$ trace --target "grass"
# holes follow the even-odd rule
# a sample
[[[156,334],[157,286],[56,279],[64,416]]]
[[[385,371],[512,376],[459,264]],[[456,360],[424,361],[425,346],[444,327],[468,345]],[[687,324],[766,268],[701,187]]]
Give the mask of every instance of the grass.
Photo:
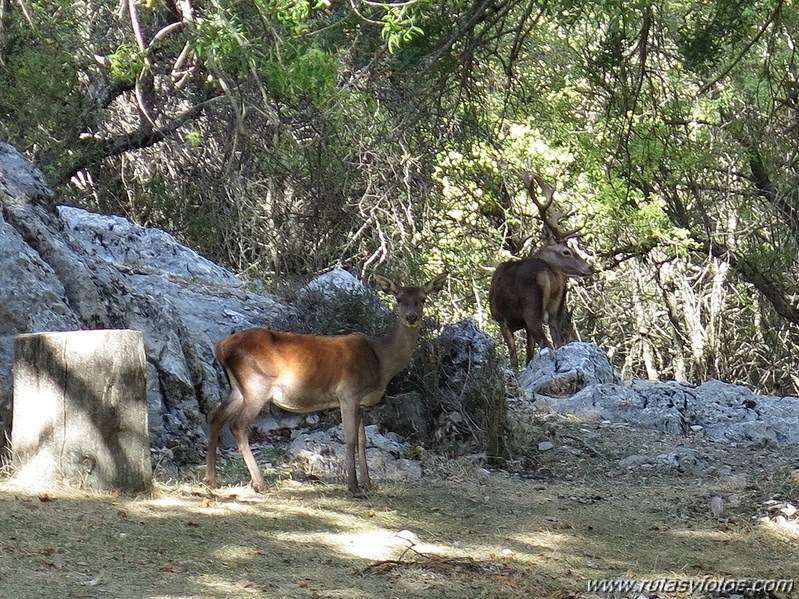
[[[258,496],[242,486],[229,486],[212,493],[187,476],[187,482],[159,482],[152,497],[127,497],[62,490],[36,493],[15,487],[12,480],[0,481],[0,586],[9,597],[143,599],[248,598],[252,597],[358,599],[372,597],[588,598],[589,580],[621,577],[694,581],[706,578],[799,578],[799,526],[796,519],[772,517],[766,501],[799,504],[798,452],[793,449],[731,447],[620,428],[558,421],[554,450],[538,454],[536,468],[527,472],[478,472],[474,466],[442,461],[430,465],[423,481],[386,485],[366,500],[352,500],[339,480],[307,485],[278,478],[269,492]],[[680,444],[698,448],[708,467],[703,473],[620,468],[617,460],[632,453],[655,455]],[[720,495],[729,508],[721,521],[710,512],[709,499]],[[661,593],[657,597],[684,598],[690,595]],[[222,477],[229,482],[241,477],[232,471]]]

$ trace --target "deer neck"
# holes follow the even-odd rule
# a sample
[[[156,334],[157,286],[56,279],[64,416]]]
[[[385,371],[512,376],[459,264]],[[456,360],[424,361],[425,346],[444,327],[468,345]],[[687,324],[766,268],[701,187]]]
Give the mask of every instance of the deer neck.
[[[407,367],[413,355],[417,342],[419,329],[407,326],[403,324],[399,324],[388,337],[382,339],[376,344],[381,364],[381,371],[386,382]]]

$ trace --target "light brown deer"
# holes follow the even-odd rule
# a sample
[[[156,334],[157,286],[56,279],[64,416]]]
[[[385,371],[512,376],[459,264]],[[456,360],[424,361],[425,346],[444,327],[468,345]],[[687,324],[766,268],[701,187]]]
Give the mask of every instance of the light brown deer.
[[[593,274],[594,268],[576,253],[568,244],[568,240],[579,236],[579,229],[563,230],[558,222],[566,216],[555,211],[553,204],[554,189],[538,174],[520,173],[530,196],[537,207],[542,220],[547,239],[546,244],[524,260],[504,262],[498,266],[493,276],[489,293],[490,312],[498,323],[507,346],[513,367],[519,369],[514,333],[523,328],[526,332],[526,365],[532,359],[536,343],[542,347],[558,347],[572,340],[570,331],[564,331],[563,322],[566,310],[567,278],[571,276],[581,277]],[[541,187],[546,199],[543,205],[538,199],[535,189],[536,182]],[[551,345],[544,332],[544,325],[548,325],[552,339]]]
[[[219,435],[224,424],[228,424],[250,474],[254,489],[264,491],[265,481],[252,453],[248,439],[249,427],[265,405],[271,403],[287,411],[305,413],[340,408],[345,439],[348,487],[353,496],[363,496],[356,474],[355,453],[357,445],[362,487],[367,491],[373,490],[365,456],[366,441],[362,411],[379,403],[389,381],[409,364],[417,342],[425,301],[430,294],[443,288],[447,274],[442,273],[424,286],[400,287],[385,277],[375,276],[378,289],[394,295],[398,301],[399,321],[393,333],[384,338],[373,338],[357,333],[335,336],[307,335],[257,328],[237,332],[222,339],[216,345],[215,356],[227,373],[231,388],[228,398],[208,415],[208,432],[206,482],[211,489],[217,487],[216,454]]]

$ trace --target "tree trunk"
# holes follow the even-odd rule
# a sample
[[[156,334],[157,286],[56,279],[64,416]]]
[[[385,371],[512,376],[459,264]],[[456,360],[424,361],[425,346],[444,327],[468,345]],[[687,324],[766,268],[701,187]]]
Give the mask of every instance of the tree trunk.
[[[11,443],[18,481],[36,487],[64,484],[100,490],[135,492],[150,490],[152,479],[146,396],[146,365],[142,332],[129,330],[93,330],[58,333],[39,333],[16,336],[13,376],[13,413]]]

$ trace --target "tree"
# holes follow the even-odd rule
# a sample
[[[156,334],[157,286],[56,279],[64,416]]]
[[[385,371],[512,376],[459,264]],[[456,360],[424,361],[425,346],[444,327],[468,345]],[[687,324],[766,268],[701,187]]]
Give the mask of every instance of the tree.
[[[799,99],[796,62],[797,8],[786,2],[717,0],[699,5],[682,1],[520,2],[417,0],[402,3],[251,0],[244,2],[126,2],[121,13],[94,1],[82,5],[40,1],[2,4],[2,132],[43,164],[68,201],[171,230],[209,256],[239,270],[274,279],[307,275],[337,264],[365,272],[380,268],[404,278],[449,267],[456,296],[451,315],[475,312],[486,328],[485,297],[492,268],[506,257],[527,253],[540,227],[511,169],[530,166],[558,183],[559,196],[585,227],[584,241],[605,268],[603,276],[574,292],[576,328],[608,348],[630,374],[698,379],[713,375],[782,392],[796,391],[797,321],[799,317],[796,128]]]

